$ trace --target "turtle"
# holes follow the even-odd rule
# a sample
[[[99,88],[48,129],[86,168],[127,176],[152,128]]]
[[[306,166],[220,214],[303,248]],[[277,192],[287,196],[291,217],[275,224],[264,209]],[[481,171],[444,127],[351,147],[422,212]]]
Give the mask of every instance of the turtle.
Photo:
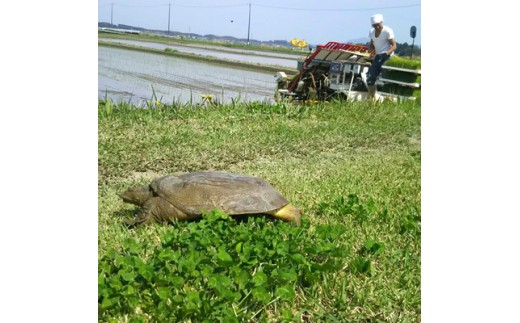
[[[214,210],[219,210],[232,216],[258,214],[267,214],[288,222],[293,222],[300,226],[301,211],[298,207],[294,206],[271,185],[263,179],[248,175],[224,172],[208,171],[163,176],[155,179],[148,185],[133,187],[124,192],[118,194],[124,201],[141,207],[140,211],[135,218],[125,222],[129,226],[148,223],[173,222],[180,220],[190,220],[200,218],[203,212],[208,212]]]

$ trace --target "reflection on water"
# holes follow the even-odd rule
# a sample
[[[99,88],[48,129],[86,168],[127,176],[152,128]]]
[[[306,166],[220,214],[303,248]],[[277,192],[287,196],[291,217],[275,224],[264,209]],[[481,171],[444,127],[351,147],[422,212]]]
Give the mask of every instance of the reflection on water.
[[[151,48],[165,50],[163,49],[168,48],[184,52],[226,59],[258,64],[265,65],[277,65],[292,68],[297,68],[297,59],[303,57],[308,53],[299,53],[294,55],[279,53],[263,52],[230,48],[220,49],[214,46],[196,47],[192,46],[172,45],[166,45],[166,44],[132,40],[114,39],[102,39],[103,42],[112,42]]]
[[[135,51],[105,47],[99,46],[98,51],[98,96],[101,100],[106,97],[116,101],[123,101],[141,105],[152,98],[153,94],[163,103],[179,102],[183,103],[192,102],[196,103],[202,101],[201,94],[211,94],[221,102],[230,103],[232,98],[248,101],[267,101],[271,102],[274,94],[275,81],[272,73],[264,73],[235,68],[209,64],[209,63]]]

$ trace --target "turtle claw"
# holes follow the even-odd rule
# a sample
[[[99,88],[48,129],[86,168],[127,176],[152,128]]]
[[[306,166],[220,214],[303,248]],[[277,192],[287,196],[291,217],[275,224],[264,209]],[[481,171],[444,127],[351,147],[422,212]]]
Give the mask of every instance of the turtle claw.
[[[139,224],[149,222],[150,218],[146,213],[141,213],[132,219],[126,220],[122,222],[129,228],[131,228]]]
[[[135,220],[137,219],[132,219],[130,220],[124,220],[123,223],[127,228],[132,228],[138,224],[139,223],[141,223]]]

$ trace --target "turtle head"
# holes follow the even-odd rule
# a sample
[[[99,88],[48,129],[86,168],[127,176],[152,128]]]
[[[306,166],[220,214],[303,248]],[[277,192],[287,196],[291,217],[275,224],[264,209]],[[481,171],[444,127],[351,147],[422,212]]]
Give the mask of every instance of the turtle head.
[[[133,204],[139,206],[143,206],[143,205],[147,200],[153,196],[153,194],[148,184],[143,186],[140,186],[131,188],[124,192],[118,194],[123,200],[124,202]]]

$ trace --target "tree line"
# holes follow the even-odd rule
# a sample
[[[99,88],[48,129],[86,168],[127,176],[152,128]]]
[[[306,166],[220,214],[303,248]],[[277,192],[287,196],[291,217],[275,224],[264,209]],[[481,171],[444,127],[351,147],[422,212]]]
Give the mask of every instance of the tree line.
[[[412,56],[417,58],[421,56],[421,50],[419,46],[415,44],[414,45],[412,49],[412,45],[406,42],[404,43],[397,43],[397,47],[395,51],[395,53],[399,56],[404,57],[408,57]]]

